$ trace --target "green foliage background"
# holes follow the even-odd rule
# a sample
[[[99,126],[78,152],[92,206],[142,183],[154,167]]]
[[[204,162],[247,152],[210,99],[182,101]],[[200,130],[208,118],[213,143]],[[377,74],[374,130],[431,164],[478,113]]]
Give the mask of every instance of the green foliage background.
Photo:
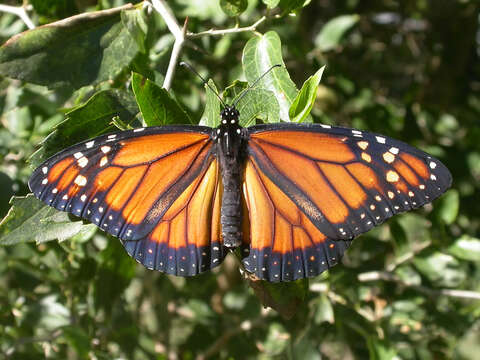
[[[189,17],[188,30],[195,33],[213,28],[222,29],[251,25],[265,15],[267,19],[253,32],[191,38],[181,56],[232,98],[246,84],[234,80],[250,81],[255,71],[242,62],[242,53],[266,37],[281,39],[281,54],[292,79],[299,90],[305,80],[327,65],[317,91],[313,91],[318,75],[306,86],[304,102],[289,110],[292,118],[358,128],[388,135],[424,149],[442,160],[454,175],[453,190],[421,210],[401,215],[355,240],[341,264],[311,281],[304,301],[290,320],[261,305],[231,257],[217,270],[191,279],[172,277],[146,270],[126,255],[119,241],[74,218],[39,205],[32,197],[10,199],[11,195],[24,196],[29,192],[26,183],[33,168],[26,163],[47,136],[43,146],[30,160],[37,165],[44,157],[80,140],[119,128],[173,121],[211,124],[219,104],[190,72],[178,68],[170,93],[160,90],[169,61],[174,39],[159,14],[142,9],[71,24],[60,32],[47,27],[41,38],[54,44],[46,50],[35,36],[0,52],[0,217],[7,216],[0,227],[0,355],[17,359],[202,359],[206,358],[351,359],[475,359],[480,350],[480,218],[479,214],[480,144],[480,4],[477,0],[363,1],[224,0],[168,1],[179,22]],[[44,24],[80,13],[125,5],[121,0],[32,0],[30,14],[36,24]],[[258,89],[245,105],[245,124],[254,116],[275,122],[283,104],[265,102],[269,94]],[[10,14],[0,15],[0,37],[3,42],[26,29],[22,21]],[[151,98],[167,106],[157,113],[138,96],[148,87]],[[316,101],[308,117],[304,110],[314,97]],[[280,48],[265,50],[267,55],[275,57]]]

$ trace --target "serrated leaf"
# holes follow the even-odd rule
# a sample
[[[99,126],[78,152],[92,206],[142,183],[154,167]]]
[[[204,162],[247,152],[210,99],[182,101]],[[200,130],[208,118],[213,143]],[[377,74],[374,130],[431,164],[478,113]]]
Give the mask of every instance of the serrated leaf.
[[[132,60],[138,52],[138,45],[128,29],[122,24],[120,15],[122,11],[138,11],[131,4],[118,8],[82,14],[30,30],[15,36],[8,40],[0,49],[0,72],[4,76],[22,80],[33,83],[47,86],[51,88],[66,86],[77,88],[87,85],[96,84],[116,77]]]
[[[289,110],[290,121],[295,122],[303,122],[310,113],[316,100],[317,88],[321,80],[322,76],[325,66],[322,66],[314,75],[309,77],[305,82],[293,102]]]
[[[11,201],[12,206],[5,218],[0,222],[0,245],[11,245],[26,242],[33,242],[40,243],[57,239],[60,241],[67,239],[81,232],[86,225],[80,220],[76,221],[72,221],[67,213],[58,211],[45,205],[31,194],[24,197],[13,197]]]
[[[206,103],[204,112],[201,119],[199,123],[201,125],[208,126],[213,128],[217,127],[220,123],[220,114],[221,104],[218,98],[214,92],[210,88],[211,86],[216,92],[217,89],[212,79],[208,80],[209,87],[205,83],[206,95]]]
[[[136,99],[144,120],[147,126],[158,126],[172,124],[192,124],[190,117],[170,95],[169,92],[141,75],[137,73],[132,73],[132,86]]]
[[[271,31],[263,35],[254,37],[248,41],[243,51],[242,62],[245,75],[250,85],[255,81],[274,65],[280,64],[282,67],[274,69],[258,83],[257,88],[261,88],[269,90],[273,92],[279,104],[279,113],[281,121],[289,121],[289,109],[295,98],[298,92],[287,71],[283,62],[281,50],[281,42],[277,32]],[[310,116],[307,121],[311,122]]]
[[[308,292],[309,286],[309,282],[307,278],[289,282],[272,283],[262,280],[257,279],[255,276],[250,275],[248,279],[250,287],[253,289],[257,297],[262,303],[265,306],[270,307],[279,313],[284,319],[290,319],[294,316],[298,309],[302,304]]]
[[[220,0],[220,4],[221,8],[225,14],[231,17],[235,17],[238,16],[245,11],[248,5],[248,1],[246,0]]]
[[[355,14],[350,15],[342,15],[334,18],[327,22],[322,28],[320,32],[316,37],[314,41],[315,46],[322,51],[328,51],[333,49],[337,47],[348,30],[352,28],[360,19],[359,15]]]
[[[458,239],[448,248],[448,252],[458,258],[465,260],[480,262],[480,239],[467,235],[463,235]]]
[[[125,124],[132,124],[139,111],[133,95],[129,92],[118,90],[105,90],[95,94],[84,104],[67,113],[67,119],[59,124],[53,132],[43,141],[42,146],[29,160],[34,166],[40,165],[46,158],[67,147],[84,140],[98,136],[102,134],[118,130],[112,123],[113,117],[119,117]]]

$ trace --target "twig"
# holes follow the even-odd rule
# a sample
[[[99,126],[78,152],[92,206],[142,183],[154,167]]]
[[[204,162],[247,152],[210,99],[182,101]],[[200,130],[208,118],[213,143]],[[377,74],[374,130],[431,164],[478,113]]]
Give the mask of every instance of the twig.
[[[244,27],[236,27],[228,29],[222,29],[216,30],[212,29],[197,33],[187,32],[188,17],[185,21],[183,27],[181,27],[172,12],[169,6],[165,0],[149,0],[152,6],[162,17],[175,40],[165,78],[163,86],[166,90],[170,90],[173,78],[180,54],[186,42],[190,39],[192,39],[207,35],[213,36],[244,32],[249,31],[255,31],[257,27],[268,18],[264,16],[250,26]]]
[[[21,19],[29,29],[33,29],[36,27],[35,26],[32,21],[29,17],[26,11],[27,9],[26,7],[22,6],[17,7],[13,6],[6,5],[0,4],[0,12],[4,12],[13,14],[21,18]],[[27,8],[30,9],[30,6]]]
[[[480,292],[470,291],[465,290],[443,289],[433,289],[420,285],[414,285],[406,282],[394,274],[386,271],[374,271],[362,273],[358,275],[358,281],[365,282],[381,280],[394,282],[403,286],[411,288],[423,293],[429,296],[433,297],[446,296],[455,298],[459,298],[473,300],[480,300]]]
[[[178,59],[186,38],[186,32],[187,20],[186,20],[182,29],[176,19],[167,3],[163,0],[151,0],[151,3],[154,9],[161,15],[165,22],[169,30],[175,38],[175,42],[173,48],[163,86],[166,90],[170,89]]]
[[[236,27],[229,29],[220,29],[216,30],[212,29],[205,31],[197,33],[192,33],[188,32],[187,37],[191,39],[207,35],[213,36],[237,33],[250,31],[251,32],[256,31],[256,28],[268,18],[264,16],[261,18],[253,24],[249,26],[245,27]]]

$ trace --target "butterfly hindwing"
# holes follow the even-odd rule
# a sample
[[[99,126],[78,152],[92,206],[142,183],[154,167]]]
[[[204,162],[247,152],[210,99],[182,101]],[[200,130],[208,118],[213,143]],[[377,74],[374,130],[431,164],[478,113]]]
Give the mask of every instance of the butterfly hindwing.
[[[317,275],[340,258],[352,238],[381,223],[394,214],[416,208],[434,200],[450,186],[451,176],[445,166],[427,154],[403,143],[383,136],[350,129],[317,125],[277,124],[249,127],[247,163],[245,179],[245,196],[249,204],[251,227],[250,255],[244,262],[247,268],[256,254],[253,268],[259,277],[271,280],[286,280]],[[275,265],[284,267],[286,259],[299,260],[286,270],[272,271]],[[254,220],[259,213],[264,213],[265,222]],[[269,260],[258,260],[259,253]],[[308,246],[303,243],[304,239],[310,242]],[[310,264],[314,259],[320,263]],[[294,270],[300,275],[291,275]]]
[[[173,214],[173,207],[181,208],[199,203],[194,199],[206,197],[211,204],[209,215],[212,220],[220,217],[218,205],[214,210],[215,194],[219,186],[218,169],[213,152],[210,128],[195,126],[173,126],[136,129],[103,136],[72,146],[49,159],[33,173],[29,185],[33,193],[46,204],[89,220],[108,233],[121,239],[130,255],[149,267],[175,274],[187,265],[196,270],[187,272],[192,275],[221,263],[223,250],[218,237],[213,235],[217,230],[205,226],[205,221],[196,217]],[[178,222],[189,220],[189,230],[171,232],[166,235],[159,236],[161,224],[170,223],[170,227],[179,228]],[[208,253],[198,260],[190,255],[186,261],[185,248],[193,252]],[[196,237],[186,236],[192,228],[196,229]],[[214,254],[214,248],[219,250]]]
[[[325,236],[298,207],[259,167],[255,160],[250,157],[246,164],[243,189],[248,209],[250,224],[250,237],[244,240],[244,247],[250,249],[244,255],[243,263],[247,271],[255,274],[261,279],[272,281],[291,281],[296,279],[318,275],[337,263],[351,242],[347,240],[333,241]]]

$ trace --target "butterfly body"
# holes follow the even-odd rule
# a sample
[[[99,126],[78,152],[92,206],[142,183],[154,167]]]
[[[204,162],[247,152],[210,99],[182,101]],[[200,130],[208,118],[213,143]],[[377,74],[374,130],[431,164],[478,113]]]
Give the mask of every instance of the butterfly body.
[[[242,216],[243,218],[241,189],[242,169],[245,161],[244,157],[246,141],[245,140],[246,133],[238,123],[239,111],[234,107],[226,106],[221,113],[221,124],[213,133],[213,138],[216,143],[216,153],[219,161],[223,187],[221,212],[222,237],[224,242],[224,246],[228,248],[235,248],[241,245],[243,236],[242,231]]]
[[[262,279],[270,281],[289,281],[317,275],[338,263],[353,238],[380,224],[393,215],[416,208],[434,200],[450,187],[452,179],[448,169],[437,159],[400,141],[364,131],[318,124],[268,124],[242,128],[238,123],[238,111],[233,107],[226,107],[221,114],[221,124],[216,128],[201,126],[170,126],[141,128],[102,136],[77,144],[51,157],[33,172],[29,185],[35,196],[52,207],[85,218],[113,236],[119,237],[128,254],[148,268],[179,276],[192,276],[218,266],[231,248],[241,247],[244,268]]]

